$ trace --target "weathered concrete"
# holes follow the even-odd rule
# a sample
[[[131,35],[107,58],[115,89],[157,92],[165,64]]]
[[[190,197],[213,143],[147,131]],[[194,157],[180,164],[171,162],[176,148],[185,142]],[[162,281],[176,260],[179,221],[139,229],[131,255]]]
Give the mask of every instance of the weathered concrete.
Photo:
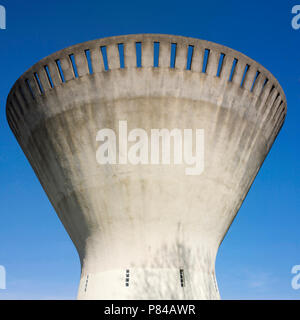
[[[7,118],[10,126],[79,253],[82,269],[78,299],[218,299],[219,295],[215,278],[215,259],[218,248],[232,222],[284,121],[286,113],[286,102],[284,94],[276,79],[263,67],[242,54],[230,49],[207,41],[168,35],[131,35],[97,40],[77,45],[58,52],[42,60],[25,73],[12,88],[7,101]],[[142,128],[148,131],[153,128],[205,129],[205,170],[201,176],[188,176],[184,174],[184,166],[148,165],[99,165],[96,161],[96,151],[99,145],[96,141],[97,130],[109,127],[117,132],[119,120],[127,120],[130,128]],[[153,42],[160,42],[159,67],[153,68]],[[135,42],[142,43],[142,66],[137,69]],[[120,68],[118,43],[124,43],[125,68]],[[170,68],[171,43],[177,43],[175,68]],[[190,70],[186,70],[188,45],[195,46]],[[100,47],[106,45],[109,70],[105,70]],[[202,72],[204,49],[210,50],[206,73]],[[69,56],[74,53],[79,77],[75,78]],[[94,74],[90,74],[84,51],[89,50]],[[216,76],[221,52],[225,55],[220,76]],[[56,64],[58,58],[66,81],[62,83]],[[229,79],[234,57],[238,60],[232,80]],[[181,288],[180,269],[184,270],[185,284]],[[250,66],[243,84],[241,84],[246,65]],[[45,65],[49,68],[52,84],[48,81]],[[129,272],[129,287],[125,286],[127,268]],[[33,74],[38,73],[41,89]],[[261,72],[255,81],[257,71]]]

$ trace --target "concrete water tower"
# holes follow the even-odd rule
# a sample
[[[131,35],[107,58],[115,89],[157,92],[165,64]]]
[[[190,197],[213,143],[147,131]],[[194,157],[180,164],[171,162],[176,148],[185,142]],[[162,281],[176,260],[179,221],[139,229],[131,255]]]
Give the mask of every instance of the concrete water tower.
[[[215,260],[218,248],[242,203],[252,183],[282,126],[286,115],[286,98],[278,82],[265,68],[239,52],[217,44],[197,39],[168,35],[147,34],[114,37],[92,41],[73,46],[53,54],[37,63],[16,81],[7,99],[7,118],[9,125],[78,251],[82,267],[78,299],[219,299],[215,275]],[[148,144],[128,137],[122,146],[119,142],[120,129],[129,134],[134,129],[150,136],[155,128],[158,133],[166,132],[182,134],[187,130],[202,132],[203,164],[198,174],[186,174],[189,163],[172,160],[180,149],[171,148],[169,164],[161,160],[165,155],[163,147],[175,140],[175,134]],[[137,159],[142,151],[152,159],[151,150],[159,144],[159,163],[128,161],[130,149],[135,143]],[[96,153],[104,143],[111,147],[105,155],[120,160],[100,163]],[[195,139],[188,141],[184,140],[180,148],[190,147],[196,152]],[[110,130],[112,140],[98,134],[101,129]]]

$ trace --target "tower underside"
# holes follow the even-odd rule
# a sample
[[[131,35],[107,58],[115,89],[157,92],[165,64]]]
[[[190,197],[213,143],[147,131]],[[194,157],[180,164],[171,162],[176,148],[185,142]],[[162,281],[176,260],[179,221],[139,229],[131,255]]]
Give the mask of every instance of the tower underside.
[[[272,75],[254,61],[230,49],[204,41],[173,36],[153,35],[136,35],[97,40],[63,50],[41,61],[20,78],[9,95],[7,107],[8,120],[13,131],[57,213],[78,250],[82,268],[78,299],[220,299],[215,276],[215,260],[218,248],[232,222],[284,121],[286,110],[285,98],[282,90]],[[127,133],[137,128],[143,129],[150,137],[152,129],[204,130],[204,170],[198,175],[186,175],[187,164],[145,164],[119,163],[99,164],[96,154],[101,144],[97,139],[98,130],[107,128],[115,132],[118,140],[121,121],[127,122]],[[175,67],[170,67],[171,43],[177,43]],[[156,40],[159,44],[159,67],[152,66],[155,59],[153,44]],[[120,67],[118,44],[124,45],[124,69]],[[189,44],[193,47],[190,70],[186,70]],[[136,42],[141,43],[141,65],[137,64]],[[108,69],[100,49],[104,45],[107,51]],[[210,50],[207,64],[203,70],[205,48]],[[234,58],[238,61],[231,77]],[[220,55],[225,54],[220,69]],[[70,58],[74,54],[75,68]],[[133,145],[134,141],[128,141],[128,147]],[[85,53],[88,48],[90,61]],[[193,139],[193,151],[197,147]],[[151,158],[150,143],[148,149]]]

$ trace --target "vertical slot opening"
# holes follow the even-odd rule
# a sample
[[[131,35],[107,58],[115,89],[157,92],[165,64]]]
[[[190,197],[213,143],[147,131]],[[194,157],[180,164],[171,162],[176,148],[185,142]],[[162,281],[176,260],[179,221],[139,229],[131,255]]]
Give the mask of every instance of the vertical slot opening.
[[[130,287],[129,286],[130,272],[127,268],[126,272],[125,285],[126,287]]]
[[[45,65],[44,68],[45,71],[47,76],[48,82],[51,88],[55,87],[53,85],[52,77],[51,77],[49,69],[47,65]]]
[[[86,279],[85,286],[85,293],[87,291],[88,281],[89,276],[88,274]]]
[[[93,69],[91,60],[90,51],[88,48],[86,51],[85,49],[85,54],[88,66],[89,72],[91,74],[93,74]]]
[[[257,71],[254,79],[252,84],[251,89],[250,91],[253,92],[254,86],[260,73],[261,72]]]
[[[272,94],[275,89],[275,87],[276,86],[272,85],[271,89],[268,95],[268,99],[267,97],[268,100],[270,98]]]
[[[136,64],[137,68],[141,68],[142,64],[141,65],[142,55],[142,46],[141,42],[136,42]]]
[[[25,83],[33,99],[35,99],[35,98],[32,88],[28,79],[27,80],[26,78]]]
[[[268,82],[269,80],[270,79],[266,78],[263,84],[262,89],[264,89],[264,88]]]
[[[154,62],[153,60],[154,65],[153,66],[157,68],[158,66],[159,68],[159,42],[154,42]]]
[[[244,85],[246,75],[249,69],[249,65],[247,64],[245,68],[243,76],[241,82],[240,87],[242,88]]]
[[[272,110],[275,106],[277,101],[280,96],[280,94],[279,92],[276,96],[276,99],[275,97],[274,101],[272,105]],[[282,103],[282,100],[279,104],[279,105],[274,115],[274,117],[280,108]]]
[[[191,70],[192,61],[194,49],[194,46],[190,45],[188,47],[187,61],[186,70]]]
[[[231,83],[234,75],[235,70],[238,60],[235,58],[234,58],[232,67],[229,78],[229,80]]]
[[[120,68],[122,68],[122,70],[125,66],[124,61],[124,45],[125,44],[121,43],[119,44],[118,45],[119,54],[120,60]]]
[[[60,60],[59,59],[55,61],[56,63],[57,68],[60,76],[60,78],[63,84],[65,81],[65,80],[63,72],[61,66]]]
[[[44,90],[39,78],[38,74],[35,72],[34,75],[34,77],[38,86],[40,93],[41,94],[45,93],[44,92]]]
[[[209,57],[210,50],[209,49],[205,49],[204,53],[203,64],[202,69],[202,73],[206,73],[207,66]]]
[[[219,62],[216,76],[219,77],[220,77],[222,71],[223,63],[225,55],[224,53],[221,53],[219,58]]]
[[[100,47],[101,51],[103,60],[104,66],[105,71],[108,71],[109,70],[108,65],[107,53],[106,46],[102,46]]]
[[[75,61],[74,54],[70,54],[72,55],[69,55],[70,60],[72,65],[73,73],[76,79],[77,77],[78,79],[78,74],[77,67]]]
[[[281,101],[278,108],[282,108],[283,104],[283,102],[281,99]],[[285,105],[282,110],[283,113],[285,110]]]
[[[176,56],[177,44],[175,43],[171,43],[171,49],[170,64],[170,68],[175,68]]]
[[[180,279],[181,287],[184,287],[185,285],[184,270],[182,269],[180,269]]]
[[[260,94],[261,95],[264,90],[264,89],[267,84],[269,80],[270,79],[266,78],[261,89]]]

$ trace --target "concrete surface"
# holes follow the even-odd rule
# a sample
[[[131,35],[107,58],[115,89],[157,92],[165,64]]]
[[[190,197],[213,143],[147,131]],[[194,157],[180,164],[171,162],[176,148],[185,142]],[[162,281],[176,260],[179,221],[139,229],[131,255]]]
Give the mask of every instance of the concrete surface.
[[[12,130],[79,253],[82,268],[78,299],[220,299],[215,276],[215,259],[218,248],[223,239],[284,122],[286,111],[286,99],[278,82],[266,69],[244,55],[221,45],[201,40],[176,36],[144,34],[106,38],[79,44],[53,54],[37,63],[16,81],[7,99],[7,119]],[[184,174],[185,165],[99,165],[96,160],[96,151],[100,144],[96,140],[97,131],[103,128],[111,128],[117,132],[119,120],[127,120],[129,129],[142,128],[149,131],[153,128],[205,129],[205,171],[199,176],[188,176]],[[153,67],[153,42],[160,42],[159,67]],[[142,45],[142,67],[136,65],[136,41]],[[177,43],[175,68],[170,68],[171,43]],[[191,70],[186,70],[188,45],[194,46]],[[125,68],[120,68],[118,44],[124,45]],[[100,46],[106,46],[109,70],[105,70]],[[206,72],[202,72],[204,49],[210,50]],[[216,76],[221,52],[225,55],[220,76]],[[69,57],[73,53],[79,78],[76,78]],[[91,75],[84,50],[89,50],[93,71]],[[238,60],[232,80],[229,79],[234,57]],[[58,58],[66,81],[62,82],[56,63]],[[241,86],[246,64],[249,69]],[[50,73],[51,81],[47,80],[46,65]],[[35,77],[37,72],[41,87]],[[253,83],[258,70],[260,74]]]

